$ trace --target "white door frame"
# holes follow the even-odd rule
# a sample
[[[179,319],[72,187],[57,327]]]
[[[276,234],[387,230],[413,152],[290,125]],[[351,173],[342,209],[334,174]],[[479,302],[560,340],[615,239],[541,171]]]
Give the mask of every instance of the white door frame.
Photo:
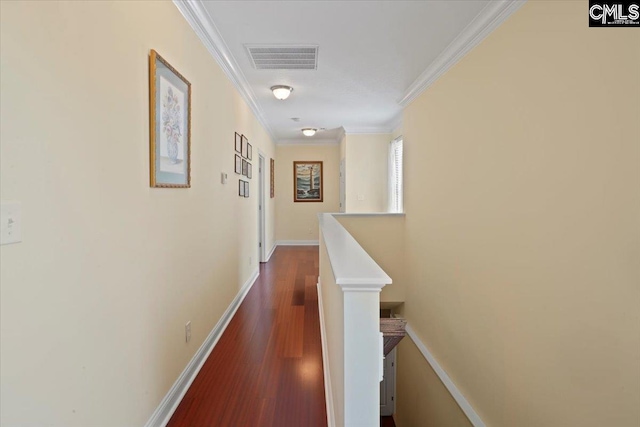
[[[394,414],[395,410],[396,378],[396,354],[397,346],[385,357],[384,366],[384,375],[383,380],[380,384],[380,395],[381,399],[380,406],[380,416],[389,416]]]
[[[260,151],[258,153],[258,173],[259,171],[258,180],[258,256],[259,262],[266,262],[265,221],[265,155]]]

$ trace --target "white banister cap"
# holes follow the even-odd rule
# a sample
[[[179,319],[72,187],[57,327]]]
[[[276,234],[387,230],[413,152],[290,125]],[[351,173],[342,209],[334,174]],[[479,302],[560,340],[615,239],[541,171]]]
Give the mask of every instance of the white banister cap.
[[[318,216],[320,228],[322,234],[336,282],[343,290],[356,291],[366,291],[381,290],[386,284],[391,284],[392,280],[351,235],[334,217],[332,213],[320,213]]]

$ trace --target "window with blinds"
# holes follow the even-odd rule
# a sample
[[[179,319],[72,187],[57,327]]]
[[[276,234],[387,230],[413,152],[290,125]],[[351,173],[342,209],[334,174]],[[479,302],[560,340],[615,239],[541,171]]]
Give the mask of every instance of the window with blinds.
[[[403,141],[401,136],[390,143],[389,156],[389,212],[395,213],[399,213],[403,212]]]

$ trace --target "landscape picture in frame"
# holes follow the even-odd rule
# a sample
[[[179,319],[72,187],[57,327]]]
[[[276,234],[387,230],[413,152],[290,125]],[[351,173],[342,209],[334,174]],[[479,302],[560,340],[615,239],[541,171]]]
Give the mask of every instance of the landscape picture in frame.
[[[294,202],[323,202],[323,161],[294,161]]]
[[[191,85],[184,77],[154,50],[151,50],[149,57],[150,106],[150,187],[180,188],[190,188],[191,125],[190,121],[191,111]]]

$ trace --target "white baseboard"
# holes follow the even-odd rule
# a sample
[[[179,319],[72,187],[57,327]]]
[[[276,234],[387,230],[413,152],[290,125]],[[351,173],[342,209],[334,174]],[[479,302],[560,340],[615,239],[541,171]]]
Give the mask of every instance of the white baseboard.
[[[170,389],[145,425],[145,427],[164,427],[168,422],[201,368],[225,330],[226,328],[247,294],[259,276],[259,269],[256,268],[249,279],[245,282],[236,296],[193,357]]]
[[[279,240],[275,242],[277,246],[318,246],[319,244],[319,240]]]
[[[328,354],[325,325],[320,278],[318,278],[317,288],[318,296],[319,319],[321,336],[321,340],[323,364],[325,395],[327,415],[327,421],[328,427],[336,427],[333,402],[333,398]]]
[[[267,255],[266,258],[265,262],[268,262],[273,254],[277,246],[277,242],[275,242],[273,246]]]
[[[427,361],[431,366],[447,389],[465,414],[474,427],[486,427],[484,423],[468,401],[466,399],[434,357],[425,345],[416,334],[408,323],[406,325],[406,330],[407,334],[416,345]]]

